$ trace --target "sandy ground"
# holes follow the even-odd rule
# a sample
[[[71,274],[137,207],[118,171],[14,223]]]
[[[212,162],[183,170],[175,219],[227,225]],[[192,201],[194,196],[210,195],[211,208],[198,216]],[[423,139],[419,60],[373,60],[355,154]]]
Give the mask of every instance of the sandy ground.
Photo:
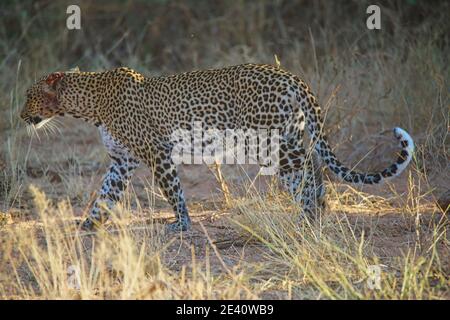
[[[172,241],[165,255],[165,263],[171,270],[178,271],[185,265],[191,265],[194,250],[196,259],[200,261],[209,258],[211,265],[211,271],[215,273],[227,272],[227,268],[232,268],[250,262],[256,264],[265,262],[265,255],[270,254],[268,248],[257,242],[243,237],[231,224],[228,218],[237,212],[226,208],[220,187],[211,169],[205,165],[181,165],[180,174],[191,215],[193,219],[193,228],[180,238],[175,235],[167,235]],[[80,217],[86,213],[101,183],[101,178],[108,165],[108,159],[95,128],[83,126],[68,129],[62,128],[65,138],[54,137],[32,142],[33,155],[26,169],[26,184],[34,184],[43,190],[52,201],[57,202],[68,197],[74,208],[75,215]],[[354,210],[350,207],[337,211],[330,208],[325,214],[335,215],[337,219],[345,216],[353,226],[356,234],[366,233],[372,235],[373,251],[381,258],[392,259],[417,245],[417,222],[414,217],[407,216],[400,211],[384,212]],[[137,171],[132,181],[131,192],[136,194],[139,204],[144,210],[130,218],[130,228],[153,217],[153,221],[164,223],[173,221],[173,215],[168,205],[151,186],[151,175],[147,167],[141,166]],[[257,167],[253,166],[242,168],[227,165],[223,167],[223,173],[232,187],[233,195],[242,196],[243,188],[253,181],[258,171]],[[30,195],[25,188],[22,196],[7,213],[11,214],[10,224],[29,224],[37,219]],[[432,232],[434,224],[443,218],[434,205],[430,194],[419,220],[420,234],[426,235]],[[392,195],[392,188],[399,194],[406,193],[408,185],[408,173],[404,173],[393,184],[360,188],[367,193],[385,197]],[[271,177],[257,177],[253,184],[261,193],[271,187]],[[287,293],[266,291],[262,296],[266,298],[285,298]],[[445,247],[441,247],[443,257],[449,258],[443,261],[443,266],[450,271],[450,256]],[[445,188],[445,179],[435,179],[440,191]],[[213,243],[220,255],[207,250]],[[71,120],[64,120],[66,127],[77,123]],[[135,213],[138,204],[134,201],[130,204]],[[336,190],[345,190],[345,186],[338,186]]]

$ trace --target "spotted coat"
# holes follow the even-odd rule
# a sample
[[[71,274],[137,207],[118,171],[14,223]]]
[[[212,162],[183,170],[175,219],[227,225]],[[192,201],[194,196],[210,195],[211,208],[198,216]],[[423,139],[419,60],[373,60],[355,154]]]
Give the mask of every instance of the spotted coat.
[[[177,220],[171,227],[176,230],[185,230],[189,227],[190,221],[176,166],[171,157],[172,144],[171,135],[175,129],[191,130],[194,122],[200,121],[205,129],[279,129],[281,133],[279,172],[281,182],[301,205],[304,213],[311,214],[317,206],[322,204],[325,192],[318,159],[341,179],[350,183],[375,184],[400,174],[411,160],[414,144],[407,132],[399,128],[394,128],[394,135],[399,140],[401,149],[397,162],[378,173],[359,173],[343,166],[332,151],[323,132],[323,122],[319,105],[308,85],[299,77],[277,67],[266,65],[245,64],[220,69],[197,71],[162,77],[148,77],[128,68],[120,68],[103,72],[56,72],[42,78],[27,91],[27,101],[21,116],[29,124],[39,123],[42,119],[66,114],[83,119],[99,128],[111,159],[111,164],[89,218],[84,222],[84,227],[89,228],[106,220],[107,216],[101,209],[103,203],[110,208],[119,200],[135,169],[141,162],[148,166],[173,209]],[[314,148],[308,151],[302,144],[305,126]]]

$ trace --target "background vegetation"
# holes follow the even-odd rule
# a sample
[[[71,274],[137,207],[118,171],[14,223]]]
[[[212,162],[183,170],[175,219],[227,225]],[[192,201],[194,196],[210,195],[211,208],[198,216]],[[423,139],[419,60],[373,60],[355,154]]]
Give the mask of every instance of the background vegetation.
[[[446,1],[381,1],[382,30],[366,29],[366,9],[370,1],[281,0],[267,1],[123,1],[76,1],[81,9],[81,30],[66,29],[66,7],[74,1],[0,1],[0,248],[0,298],[262,298],[327,299],[418,298],[445,299],[449,297],[449,260],[448,218],[434,201],[449,188],[449,65],[450,3]],[[151,175],[143,168],[135,179],[123,204],[113,212],[114,217],[104,233],[95,235],[76,232],[71,226],[88,208],[108,161],[94,129],[79,121],[60,118],[47,137],[44,131],[30,138],[17,115],[24,102],[24,91],[38,78],[53,71],[79,66],[81,70],[102,70],[126,65],[150,76],[250,62],[275,64],[275,54],[283,67],[303,77],[314,89],[326,113],[326,128],[338,155],[346,163],[362,170],[379,169],[392,161],[395,148],[385,131],[399,125],[410,132],[416,143],[417,153],[410,170],[390,184],[356,189],[328,180],[329,209],[319,222],[304,226],[296,222],[297,207],[281,192],[273,181],[260,181],[253,169],[224,167],[219,184],[207,167],[185,166],[180,169],[195,220],[194,230],[180,237],[165,233],[160,223],[170,217],[170,210],[151,181]],[[366,284],[369,266],[375,264],[382,267],[381,290],[371,290]],[[227,202],[223,201],[224,184],[232,189]]]

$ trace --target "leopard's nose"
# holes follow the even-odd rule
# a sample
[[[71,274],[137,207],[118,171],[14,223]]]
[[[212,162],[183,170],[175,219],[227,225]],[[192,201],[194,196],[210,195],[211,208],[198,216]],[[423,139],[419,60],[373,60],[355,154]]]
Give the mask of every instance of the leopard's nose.
[[[42,120],[42,118],[38,116],[34,116],[30,118],[31,123],[35,124],[35,125],[41,122]]]

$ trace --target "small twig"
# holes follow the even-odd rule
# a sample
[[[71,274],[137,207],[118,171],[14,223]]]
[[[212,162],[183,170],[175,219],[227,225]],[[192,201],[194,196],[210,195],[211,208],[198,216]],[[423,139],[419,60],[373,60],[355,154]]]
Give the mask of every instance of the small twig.
[[[220,185],[220,187],[225,199],[226,206],[229,207],[231,206],[231,194],[229,190],[228,186],[223,176],[221,169],[221,164],[216,161],[215,160],[214,167],[215,172],[214,174],[216,178]]]

